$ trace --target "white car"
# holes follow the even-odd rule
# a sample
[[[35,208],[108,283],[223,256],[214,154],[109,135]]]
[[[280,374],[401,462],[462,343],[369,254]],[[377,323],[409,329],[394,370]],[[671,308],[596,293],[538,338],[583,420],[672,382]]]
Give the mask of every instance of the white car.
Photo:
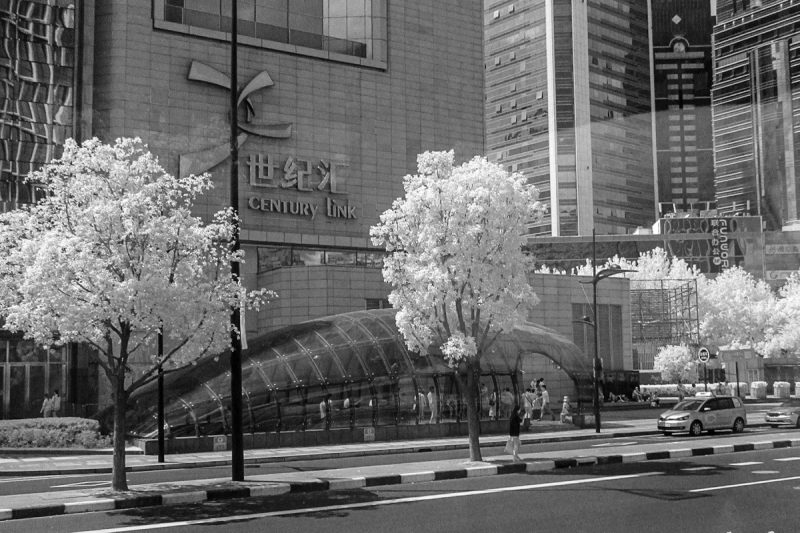
[[[765,421],[773,427],[777,427],[782,425],[786,425],[800,429],[800,398],[793,398],[783,402],[780,406],[768,410],[765,415]]]
[[[732,396],[721,396],[707,397],[691,398],[678,403],[671,409],[662,413],[657,421],[658,429],[666,435],[676,432],[688,431],[693,437],[704,431],[712,431],[720,429],[730,429],[735,433],[742,432],[747,422],[745,408],[740,398]]]

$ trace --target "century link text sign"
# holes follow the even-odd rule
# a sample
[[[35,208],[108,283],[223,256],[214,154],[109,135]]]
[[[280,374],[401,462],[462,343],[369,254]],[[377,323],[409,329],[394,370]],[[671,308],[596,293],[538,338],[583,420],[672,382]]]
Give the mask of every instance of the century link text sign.
[[[318,215],[333,219],[358,219],[357,205],[352,203],[346,198],[344,169],[349,166],[344,162],[326,159],[316,160],[292,156],[280,158],[271,154],[250,154],[247,159],[250,185],[257,190],[263,190],[262,194],[248,194],[246,202],[249,209],[261,212],[303,217],[314,221]],[[323,193],[324,197],[320,198],[312,193]],[[289,192],[305,193],[288,195]]]

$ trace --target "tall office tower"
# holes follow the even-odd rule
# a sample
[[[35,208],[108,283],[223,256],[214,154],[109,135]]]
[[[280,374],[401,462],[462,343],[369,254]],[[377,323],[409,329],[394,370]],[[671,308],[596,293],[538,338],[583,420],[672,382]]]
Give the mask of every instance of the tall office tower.
[[[649,0],[484,0],[486,75],[486,146],[490,159],[526,176],[542,192],[541,199],[549,204],[549,214],[541,224],[529,228],[532,235],[585,235],[593,233],[622,234],[653,223],[656,212],[652,135],[651,60],[649,52]]]
[[[767,231],[785,228],[798,223],[798,163],[796,153],[800,126],[800,0],[718,0],[717,23],[714,28],[714,82],[712,90],[713,130],[716,179],[717,206],[722,210],[762,216]]]
[[[710,0],[660,0],[652,5],[653,20],[654,85],[656,112],[656,136],[658,183],[658,198],[663,212],[675,210],[686,211],[715,200],[712,138],[710,84],[712,75],[711,60],[711,38],[713,23]]]

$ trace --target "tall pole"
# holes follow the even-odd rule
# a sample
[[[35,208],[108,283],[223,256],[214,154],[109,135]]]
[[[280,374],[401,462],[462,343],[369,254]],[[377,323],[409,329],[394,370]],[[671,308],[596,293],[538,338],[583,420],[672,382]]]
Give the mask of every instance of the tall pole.
[[[163,328],[160,326],[157,338],[158,362],[158,412],[157,416],[158,432],[158,462],[162,464],[165,460],[164,422],[165,424],[164,407],[164,384],[162,360],[163,354]]]
[[[232,455],[231,464],[232,468],[231,473],[232,481],[244,481],[244,464],[242,422],[242,385],[241,362],[241,339],[235,332],[241,325],[239,308],[235,307],[231,314],[231,323],[232,329],[230,367],[231,371],[231,429],[232,433],[231,444]],[[237,23],[238,17],[237,0],[231,0],[231,79],[230,102],[230,151],[231,157],[230,174],[230,199],[232,211],[235,218],[232,247],[234,253],[240,249],[239,235],[240,231],[238,217],[239,210],[238,201],[238,100],[238,84],[237,61],[238,36]],[[238,262],[234,261],[230,264],[233,279],[238,282],[240,271]]]
[[[595,230],[593,227],[592,238],[592,250],[593,258],[592,262],[593,268],[593,301],[594,343],[593,372],[593,406],[595,422],[595,431],[600,434],[601,423],[600,418],[600,409],[599,386],[600,379],[599,372],[600,361],[598,351],[599,342],[598,335],[597,293],[597,284],[599,280],[597,279],[596,256],[596,237]]]

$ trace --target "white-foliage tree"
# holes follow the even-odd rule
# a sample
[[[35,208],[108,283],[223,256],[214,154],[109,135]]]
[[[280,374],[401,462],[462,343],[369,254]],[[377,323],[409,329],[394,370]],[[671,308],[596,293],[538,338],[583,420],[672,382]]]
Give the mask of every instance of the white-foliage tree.
[[[121,139],[109,146],[93,138],[80,145],[68,139],[62,156],[31,176],[49,190],[46,198],[30,208],[13,211],[0,217],[0,313],[5,319],[7,329],[18,330],[41,345],[56,345],[74,341],[87,344],[95,348],[97,360],[112,386],[114,410],[112,489],[127,490],[125,471],[126,404],[131,392],[153,378],[159,366],[185,366],[205,353],[221,353],[230,347],[232,328],[230,323],[231,309],[244,305],[257,307],[270,296],[267,290],[246,294],[238,280],[231,279],[231,261],[242,261],[242,251],[233,252],[230,244],[235,226],[231,211],[218,212],[209,224],[190,214],[193,201],[213,186],[207,175],[177,178],[165,172],[139,139]],[[162,326],[167,350],[159,362],[154,342]],[[134,360],[151,362],[149,370],[133,375],[130,364]]]
[[[765,281],[756,279],[749,273],[739,267],[733,267],[724,271],[712,279],[704,279],[698,286],[698,300],[701,338],[716,345],[734,348],[751,348],[757,353],[763,356],[773,355],[776,348],[772,340],[778,333],[783,316],[778,298]]]
[[[684,344],[680,345],[669,345],[660,348],[654,359],[654,370],[661,372],[662,379],[669,383],[680,383],[691,382],[695,380],[697,376],[697,362],[694,351]]]
[[[779,293],[780,298],[777,303],[778,310],[773,314],[773,326],[776,333],[764,344],[764,353],[774,356],[800,355],[800,272],[796,272],[789,278],[784,286],[780,288]]]
[[[671,286],[669,282],[684,283],[688,280],[700,279],[703,275],[696,266],[690,265],[684,260],[670,255],[662,248],[658,247],[652,250],[640,253],[638,259],[632,261],[626,258],[615,256],[607,260],[604,265],[598,265],[598,271],[616,265],[623,269],[634,271],[618,274],[631,279],[631,288],[642,289],[651,289]],[[592,276],[592,261],[588,258],[585,264],[573,270],[576,275]]]
[[[418,156],[418,174],[404,177],[405,197],[395,200],[392,207],[381,215],[381,222],[371,229],[372,243],[383,246],[390,253],[384,262],[383,277],[393,288],[389,300],[398,311],[396,321],[409,349],[423,353],[438,349],[449,364],[455,368],[467,394],[467,411],[471,460],[480,460],[478,399],[482,357],[501,331],[508,331],[526,319],[529,307],[539,301],[528,282],[527,274],[533,270],[533,259],[523,253],[524,234],[529,223],[541,217],[542,207],[538,200],[538,191],[517,174],[510,175],[501,167],[479,156],[459,166],[454,166],[454,156],[451,152],[427,152]]]

